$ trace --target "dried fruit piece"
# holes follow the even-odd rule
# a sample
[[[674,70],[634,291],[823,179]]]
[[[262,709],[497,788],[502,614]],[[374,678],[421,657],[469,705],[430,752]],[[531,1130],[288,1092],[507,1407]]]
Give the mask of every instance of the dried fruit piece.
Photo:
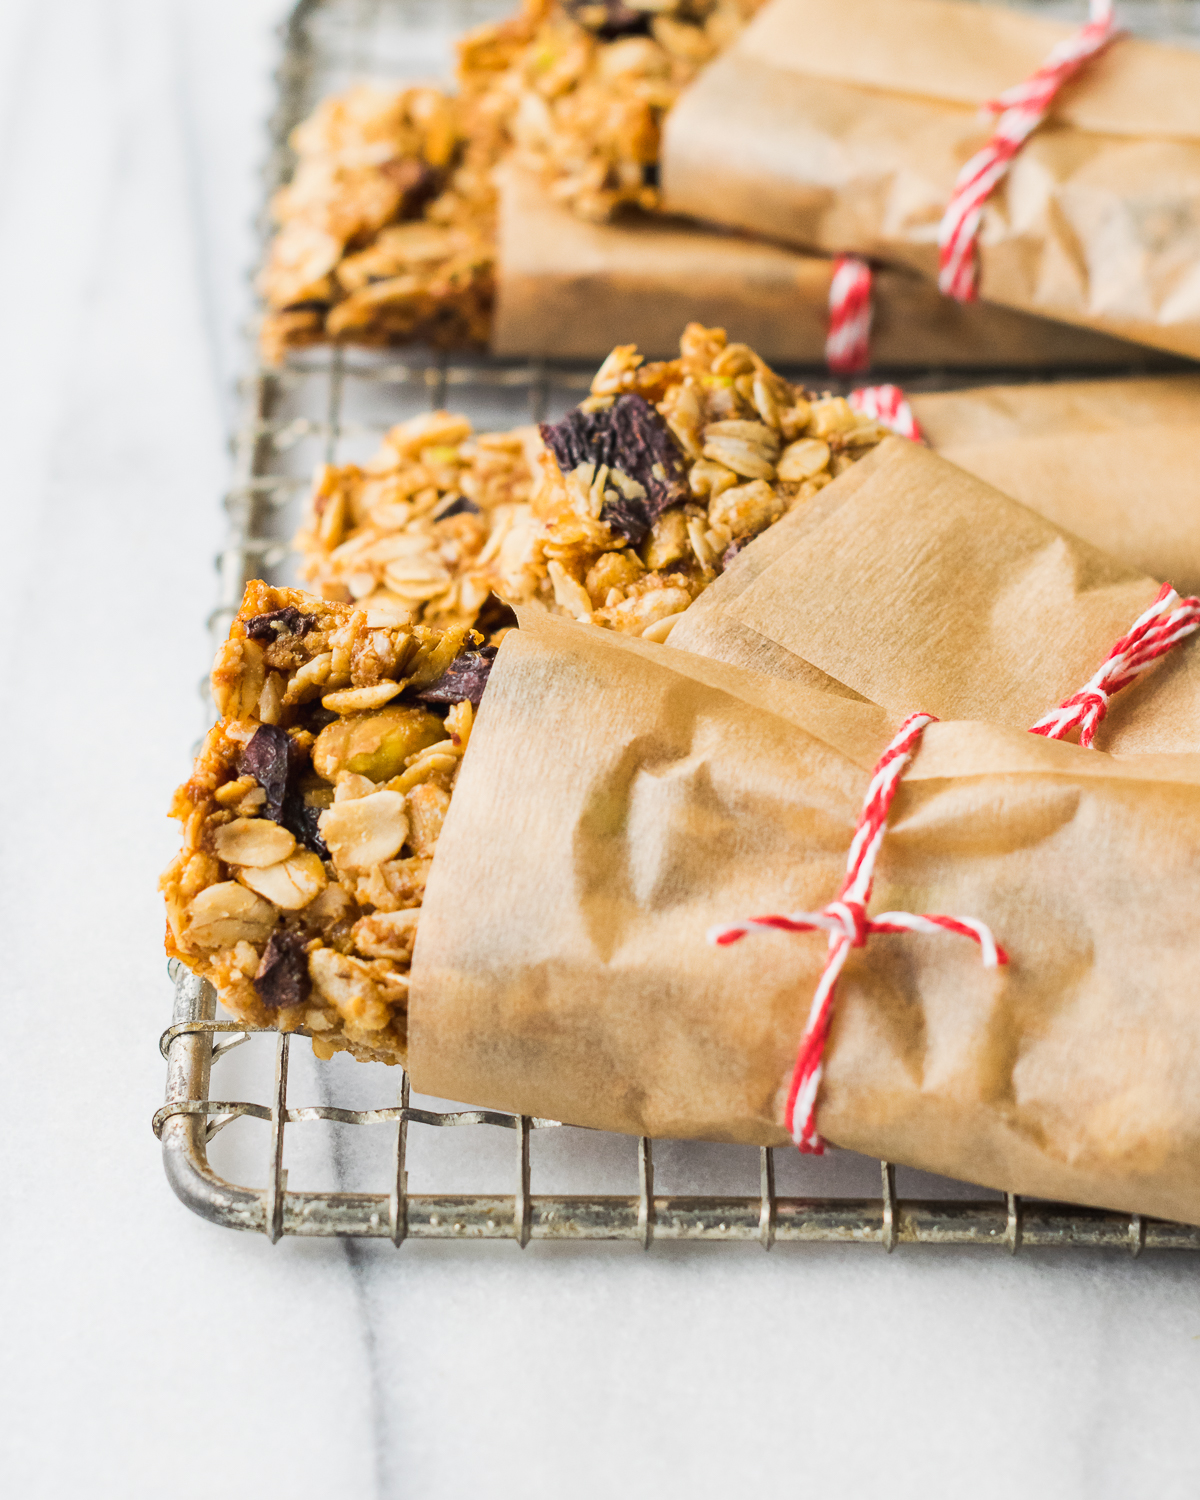
[[[604,40],[610,40],[619,36],[648,35],[650,28],[649,8],[634,9],[618,0],[564,0],[564,8],[573,20]]]
[[[466,701],[477,707],[481,701],[497,651],[495,646],[485,646],[478,649],[469,649],[460,653],[438,679],[413,695],[419,702],[449,704]]]
[[[245,622],[245,632],[250,638],[258,640],[274,640],[287,635],[302,636],[317,623],[312,616],[306,615],[294,606],[287,607],[254,617]]]
[[[463,514],[471,514],[478,515],[482,514],[481,508],[465,496],[460,495],[433,512],[433,520],[442,521]]]
[[[679,448],[662,418],[640,395],[624,394],[608,407],[593,411],[573,410],[557,424],[541,424],[539,431],[564,476],[584,465],[594,465],[597,473],[605,466],[612,472],[613,486],[606,490],[599,518],[615,534],[638,546],[662,511],[688,497]]]
[[[279,823],[296,756],[288,733],[277,725],[262,724],[258,728],[241,755],[239,769],[255,778],[266,794],[266,800],[262,809],[262,816]]]
[[[304,1003],[309,997],[312,988],[304,939],[301,934],[278,928],[272,935],[253,980],[254,988],[263,1004],[270,1009],[279,1009]]]

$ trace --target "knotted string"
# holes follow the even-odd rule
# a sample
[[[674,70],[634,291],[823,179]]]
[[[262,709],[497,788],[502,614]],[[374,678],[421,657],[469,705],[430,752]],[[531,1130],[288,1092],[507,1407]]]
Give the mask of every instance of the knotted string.
[[[784,1113],[785,1124],[802,1153],[822,1154],[825,1146],[816,1126],[817,1101],[837,982],[851,949],[861,947],[876,933],[958,934],[978,943],[985,968],[1009,962],[987,925],[973,918],[891,911],[872,918],[866,910],[872,891],[875,864],[899,781],[915,753],[924,729],[937,718],[918,712],[909,717],[884,752],[873,772],[848,855],[846,873],[838,897],[819,911],[767,915],[709,930],[708,941],[726,947],[753,933],[769,929],[796,933],[820,930],[828,933],[828,952],[802,1036]],[[1090,683],[1033,726],[1030,732],[1060,740],[1079,726],[1081,746],[1090,747],[1112,695],[1135,680],[1161,656],[1200,627],[1200,598],[1181,599],[1166,583],[1153,604],[1115,645]]]

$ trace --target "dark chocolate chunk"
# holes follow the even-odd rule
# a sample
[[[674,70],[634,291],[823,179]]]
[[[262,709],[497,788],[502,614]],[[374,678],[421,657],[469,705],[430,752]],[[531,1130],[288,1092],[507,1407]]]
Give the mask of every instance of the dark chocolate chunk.
[[[323,314],[327,312],[331,304],[327,301],[316,299],[304,299],[287,304],[281,311],[290,313],[303,312],[311,312]]]
[[[725,550],[721,559],[723,569],[727,568],[736,556],[753,538],[748,535],[734,539]]]
[[[618,497],[605,502],[599,518],[615,533],[636,547],[665,509],[686,499],[688,494],[678,448],[664,421],[643,397],[625,393],[606,409],[588,412],[576,409],[556,424],[540,424],[540,434],[565,476],[583,463],[606,464],[637,482],[645,491],[644,496],[626,498],[615,479],[607,488]]]
[[[253,639],[264,640],[274,640],[286,635],[302,636],[316,624],[314,617],[305,614],[292,605],[282,609],[254,617],[245,622],[246,635]]]
[[[518,620],[514,609],[494,593],[491,593],[480,608],[474,628],[488,638],[499,630],[518,627]]]
[[[464,496],[459,496],[443,508],[433,512],[433,520],[440,521],[462,514],[481,514],[480,507]]]
[[[498,647],[486,646],[476,649],[469,649],[459,653],[440,678],[412,694],[416,701],[427,703],[446,704],[469,701],[476,707],[480,704]]]
[[[660,184],[660,164],[656,161],[642,164],[642,179],[645,186],[657,188]]]
[[[575,21],[603,39],[611,39],[620,36],[649,34],[651,17],[647,11],[632,8],[618,0],[565,0],[565,10]]]
[[[293,786],[288,791],[284,800],[280,822],[300,843],[323,859],[330,859],[329,851],[320,833],[318,822],[322,809],[306,805],[303,793],[299,787]]]
[[[380,171],[400,189],[401,200],[397,215],[400,219],[417,218],[427,203],[436,196],[442,185],[442,174],[418,158],[408,157],[384,163]]]
[[[266,801],[259,815],[280,823],[285,798],[296,755],[290,738],[280,726],[263,724],[257,730],[241,754],[239,765],[240,770],[253,776],[266,794]]]
[[[306,954],[304,950],[305,940],[302,934],[278,928],[271,936],[253,984],[262,1003],[269,1009],[280,1009],[304,1003],[310,995],[311,985]]]

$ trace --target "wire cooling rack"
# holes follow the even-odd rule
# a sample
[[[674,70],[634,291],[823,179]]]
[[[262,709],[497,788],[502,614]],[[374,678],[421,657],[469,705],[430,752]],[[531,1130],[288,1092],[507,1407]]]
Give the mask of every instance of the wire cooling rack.
[[[784,1151],[624,1138],[412,1096],[402,1070],[355,1063],[343,1055],[318,1065],[306,1040],[219,1019],[213,988],[173,962],[174,1015],[160,1045],[168,1065],[166,1102],[154,1117],[169,1182],[184,1204],[212,1222],[269,1236],[358,1236],[390,1239],[541,1240],[700,1240],[714,1242],[857,1242],[892,1248],[899,1243],[1125,1249],[1200,1249],[1200,1228],[994,1193],[898,1170],[918,1192],[897,1196],[897,1168],[841,1152],[815,1161]],[[481,430],[562,415],[589,387],[590,367],[440,356],[416,350],[379,354],[337,348],[296,353],[281,370],[257,368],[242,383],[242,420],[233,441],[234,479],[225,501],[230,530],[217,562],[220,592],[209,622],[214,647],[225,635],[249,577],[292,582],[289,549],[313,466],[367,457],[386,428],[422,410],[447,405],[466,412]],[[288,134],[323,95],[364,77],[393,81],[446,76],[456,33],[508,12],[516,0],[303,0],[285,25],[260,231],[269,233],[265,201],[292,171]],[[1122,19],[1141,32],[1195,42],[1200,36],[1199,0],[1139,0],[1122,8]],[[907,386],[932,389],[996,379],[997,371],[950,377],[931,370]],[[311,1105],[289,1104],[289,1076],[315,1099]],[[838,386],[817,370],[789,372],[823,387]],[[1074,18],[1078,5],[1052,3],[1035,7]]]

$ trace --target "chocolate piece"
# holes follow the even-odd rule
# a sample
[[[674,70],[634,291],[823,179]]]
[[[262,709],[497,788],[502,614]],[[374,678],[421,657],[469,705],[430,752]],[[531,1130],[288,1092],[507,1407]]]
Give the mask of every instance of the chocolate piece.
[[[439,521],[462,514],[481,514],[481,508],[465,496],[459,496],[440,510],[434,510],[433,519]]]
[[[478,649],[471,649],[461,652],[439,678],[413,695],[418,702],[451,704],[469,700],[476,708],[480,704],[498,648],[486,645]]]
[[[721,555],[722,568],[727,568],[739,552],[753,539],[749,534],[742,537],[734,539]]]
[[[252,775],[266,794],[266,801],[259,815],[280,823],[294,756],[292,743],[285,730],[276,725],[261,724],[241,754],[239,765],[240,771]]]
[[[305,614],[292,605],[279,610],[253,617],[244,623],[247,637],[258,640],[274,640],[285,635],[304,635],[315,623],[312,617]]]
[[[261,1002],[270,1009],[279,1009],[304,1003],[312,992],[306,954],[304,950],[305,940],[301,934],[283,929],[277,929],[270,937],[257,974],[252,981]]]
[[[436,196],[442,184],[443,174],[415,156],[386,162],[380,167],[381,174],[392,181],[400,190],[402,195],[397,217],[402,220],[418,217],[426,204]]]
[[[615,472],[605,491],[616,498],[606,499],[599,516],[612,532],[637,546],[663,510],[686,499],[688,494],[678,448],[664,421],[643,397],[626,393],[606,408],[595,411],[574,410],[556,424],[540,424],[540,434],[565,476],[584,463],[609,466]],[[642,495],[625,493],[620,481],[621,474],[645,491]]]
[[[617,0],[565,0],[564,7],[572,19],[602,39],[608,40],[621,36],[650,34],[650,16],[648,11],[635,9]]]
[[[280,821],[300,843],[323,859],[330,859],[330,853],[320,833],[319,820],[322,808],[307,806],[302,789],[293,787],[288,790],[284,799]]]

